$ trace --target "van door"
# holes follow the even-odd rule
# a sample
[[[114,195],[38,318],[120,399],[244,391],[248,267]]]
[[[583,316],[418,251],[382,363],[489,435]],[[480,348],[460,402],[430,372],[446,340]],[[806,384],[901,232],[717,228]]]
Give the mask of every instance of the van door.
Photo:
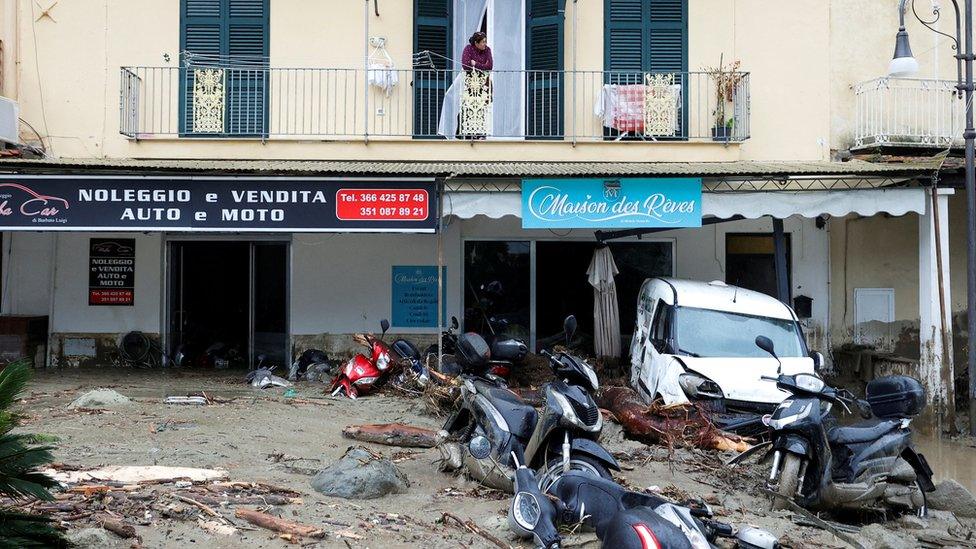
[[[656,397],[658,383],[664,369],[667,365],[670,328],[672,306],[659,299],[654,307],[654,313],[651,320],[646,341],[641,350],[641,356],[636,357],[641,365],[639,375],[634,386],[648,402]]]

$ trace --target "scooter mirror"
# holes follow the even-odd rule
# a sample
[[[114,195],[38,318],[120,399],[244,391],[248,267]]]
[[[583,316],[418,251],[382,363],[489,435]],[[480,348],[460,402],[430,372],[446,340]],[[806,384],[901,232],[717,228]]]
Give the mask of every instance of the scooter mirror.
[[[569,315],[564,322],[564,329],[566,340],[567,346],[574,336],[578,326],[577,321],[574,315]]]
[[[451,325],[452,329],[457,330],[459,327],[459,322],[456,316],[452,316],[451,319]]]
[[[776,357],[774,345],[772,341],[768,337],[760,335],[756,337],[755,342],[756,346],[763,350],[774,357]]]
[[[383,336],[388,331],[390,327],[390,322],[386,319],[382,319],[380,323],[381,328]]]

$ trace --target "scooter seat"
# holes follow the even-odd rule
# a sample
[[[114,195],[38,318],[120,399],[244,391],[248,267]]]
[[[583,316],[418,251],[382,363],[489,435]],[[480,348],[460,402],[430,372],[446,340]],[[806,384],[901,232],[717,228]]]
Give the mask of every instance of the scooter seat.
[[[830,443],[837,444],[849,444],[869,442],[876,440],[888,433],[896,429],[900,425],[900,421],[874,419],[850,426],[834,427],[828,431],[828,439]]]
[[[499,387],[488,387],[486,396],[498,410],[507,424],[512,434],[522,438],[526,438],[533,432],[537,419],[537,413],[534,407],[525,403],[514,393],[507,388]]]

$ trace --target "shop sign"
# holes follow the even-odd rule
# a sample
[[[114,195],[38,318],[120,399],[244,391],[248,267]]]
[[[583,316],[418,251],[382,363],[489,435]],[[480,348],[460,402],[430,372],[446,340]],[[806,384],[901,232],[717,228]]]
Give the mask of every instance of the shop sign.
[[[0,176],[0,230],[124,231],[208,231],[289,232],[434,232],[436,225],[436,191],[433,179],[396,179],[241,178],[227,177],[176,178],[157,177],[21,176]]]
[[[574,228],[676,228],[701,226],[701,178],[632,178],[628,179],[556,179],[522,180],[522,227],[528,229]]]
[[[132,306],[134,302],[135,246],[135,239],[127,238],[91,238],[89,249],[90,264],[89,277],[89,306]]]
[[[392,266],[392,326],[399,327],[424,328],[432,328],[437,327],[438,278],[436,266]],[[446,318],[446,266],[442,271],[443,288],[442,297],[442,318]]]

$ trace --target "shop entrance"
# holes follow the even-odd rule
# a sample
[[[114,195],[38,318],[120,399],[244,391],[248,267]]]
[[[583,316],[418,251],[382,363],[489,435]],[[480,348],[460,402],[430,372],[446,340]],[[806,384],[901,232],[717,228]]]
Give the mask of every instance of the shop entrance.
[[[594,292],[586,274],[597,245],[592,242],[540,241],[536,243],[537,260],[536,321],[537,346],[545,345],[555,338],[560,337],[565,317],[573,313],[577,317],[580,335],[591,336],[594,332]],[[671,242],[612,242],[609,246],[619,272],[615,279],[617,290],[619,316],[623,342],[622,349],[629,349],[628,340],[633,331],[633,324],[636,317],[636,303],[641,285],[648,277],[673,276],[673,255]]]
[[[259,362],[258,357],[265,355],[265,365],[285,366],[288,357],[287,300],[288,258],[288,243],[262,241],[252,242],[230,241],[174,241],[169,244],[169,303],[170,355],[183,366],[216,369],[253,367]]]

